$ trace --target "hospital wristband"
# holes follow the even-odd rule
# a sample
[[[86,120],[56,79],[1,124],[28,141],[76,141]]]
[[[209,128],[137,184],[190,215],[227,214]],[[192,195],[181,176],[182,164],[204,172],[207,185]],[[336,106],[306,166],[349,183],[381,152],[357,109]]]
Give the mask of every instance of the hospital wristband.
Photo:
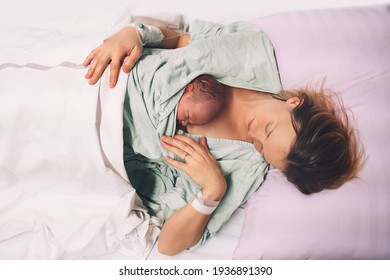
[[[201,191],[199,191],[191,203],[191,206],[198,212],[205,215],[211,215],[217,207],[219,205],[220,201],[209,201],[205,200]]]
[[[146,25],[142,23],[134,23],[136,24],[132,24],[132,26],[136,27],[139,33],[141,42],[143,46],[150,47],[155,47],[159,45],[163,40],[164,36],[160,29],[154,26],[148,25]]]

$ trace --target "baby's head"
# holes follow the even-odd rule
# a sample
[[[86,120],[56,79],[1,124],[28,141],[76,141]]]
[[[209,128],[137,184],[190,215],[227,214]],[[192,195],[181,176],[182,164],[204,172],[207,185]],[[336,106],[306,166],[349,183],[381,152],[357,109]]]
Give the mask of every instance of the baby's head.
[[[204,124],[212,120],[220,112],[224,105],[226,96],[226,86],[220,83],[211,76],[209,75],[201,75],[193,80],[187,85],[181,98],[178,104],[177,119],[179,124],[185,127],[189,124]]]

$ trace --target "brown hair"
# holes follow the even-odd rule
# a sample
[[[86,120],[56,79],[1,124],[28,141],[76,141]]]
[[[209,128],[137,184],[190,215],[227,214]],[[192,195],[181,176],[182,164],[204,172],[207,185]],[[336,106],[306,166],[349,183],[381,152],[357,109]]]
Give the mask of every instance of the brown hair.
[[[325,189],[336,189],[352,178],[356,177],[357,172],[361,169],[364,161],[364,151],[358,142],[356,133],[351,125],[348,115],[340,97],[334,92],[331,93],[326,91],[322,88],[318,91],[308,88],[289,91],[282,90],[279,95],[275,95],[275,99],[286,100],[292,97],[300,97],[301,103],[293,109],[291,115],[293,127],[296,133],[296,138],[287,157],[284,172],[288,180],[297,186],[300,191],[305,194],[309,194],[319,192]]]
[[[200,101],[206,101],[211,100],[215,101],[215,113],[219,112],[225,104],[226,94],[226,86],[218,81],[210,75],[201,75],[190,82],[194,85],[192,93],[193,92],[192,96],[195,100]]]

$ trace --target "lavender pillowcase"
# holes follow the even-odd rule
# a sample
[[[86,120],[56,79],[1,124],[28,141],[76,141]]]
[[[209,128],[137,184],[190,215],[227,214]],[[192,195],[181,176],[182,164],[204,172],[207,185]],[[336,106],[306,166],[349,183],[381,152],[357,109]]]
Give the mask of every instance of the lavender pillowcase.
[[[234,259],[390,259],[390,174],[388,170],[390,163],[390,133],[389,128],[390,116],[390,5],[365,7],[291,12],[256,19],[252,22],[267,33],[274,45],[282,82],[284,88],[294,88],[310,84],[319,85],[325,78],[325,87],[335,90],[340,94],[346,107],[350,108],[358,129],[361,141],[365,148],[367,160],[358,178],[348,182],[338,190],[326,191],[308,196],[302,194],[284,178],[280,171],[274,169],[269,172],[265,181],[247,203],[245,220],[239,242],[233,255]]]

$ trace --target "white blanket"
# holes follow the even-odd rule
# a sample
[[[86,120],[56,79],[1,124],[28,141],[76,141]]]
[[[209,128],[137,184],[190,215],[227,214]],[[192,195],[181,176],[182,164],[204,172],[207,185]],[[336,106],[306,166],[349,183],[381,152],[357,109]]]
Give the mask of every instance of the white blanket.
[[[88,52],[107,35],[102,32],[79,37],[47,30],[4,27],[0,28],[2,38],[0,59],[0,259],[62,259],[90,257],[125,249],[127,255],[142,259],[147,257],[159,233],[159,221],[148,215],[133,188],[129,185],[123,165],[122,112],[126,81],[126,75],[121,76],[118,86],[114,90],[108,89],[107,72],[99,84],[91,87],[83,77],[87,70],[79,65]]]

